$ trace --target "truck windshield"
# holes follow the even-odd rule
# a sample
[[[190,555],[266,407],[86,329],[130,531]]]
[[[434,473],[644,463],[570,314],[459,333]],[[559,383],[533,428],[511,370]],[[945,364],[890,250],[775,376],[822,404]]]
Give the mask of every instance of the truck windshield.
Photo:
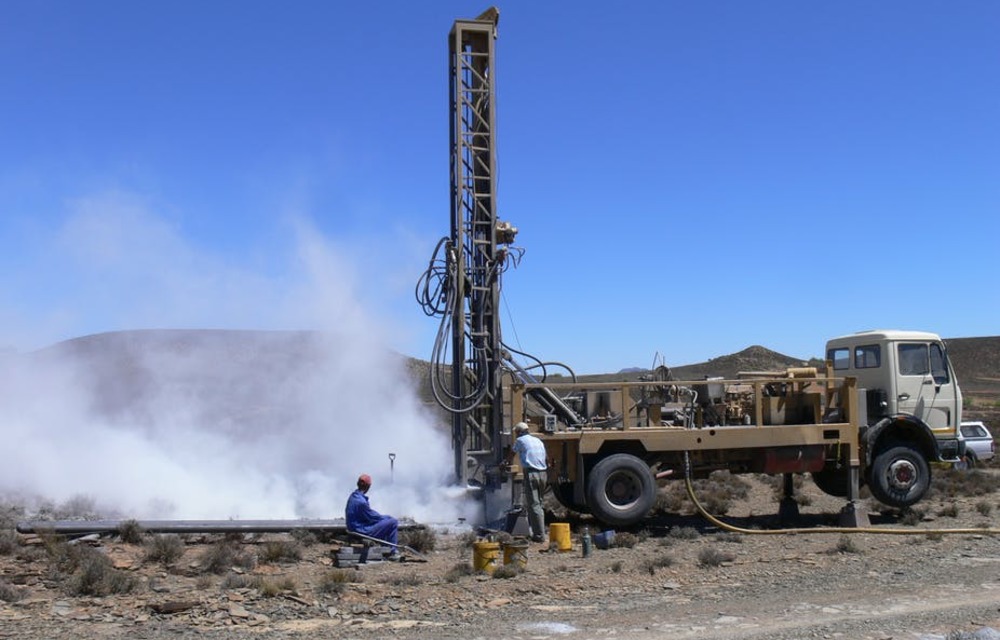
[[[949,378],[947,360],[944,350],[940,344],[909,344],[899,344],[898,348],[899,360],[899,375],[918,375],[923,376],[930,373],[937,385],[948,384]]]

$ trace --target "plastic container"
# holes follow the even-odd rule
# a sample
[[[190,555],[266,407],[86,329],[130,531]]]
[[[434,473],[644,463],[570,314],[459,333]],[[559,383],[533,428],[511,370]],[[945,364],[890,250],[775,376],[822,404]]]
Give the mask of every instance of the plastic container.
[[[527,568],[527,553],[528,545],[524,543],[510,543],[503,546],[503,565],[513,565],[521,569]]]
[[[499,558],[500,544],[496,542],[483,541],[473,543],[473,564],[474,570],[492,574],[497,566]]]
[[[549,535],[550,545],[554,546],[558,551],[563,552],[572,550],[570,526],[568,523],[551,523],[549,529]]]
[[[595,547],[604,550],[610,548],[613,543],[615,532],[614,530],[608,530],[593,535],[593,542]]]

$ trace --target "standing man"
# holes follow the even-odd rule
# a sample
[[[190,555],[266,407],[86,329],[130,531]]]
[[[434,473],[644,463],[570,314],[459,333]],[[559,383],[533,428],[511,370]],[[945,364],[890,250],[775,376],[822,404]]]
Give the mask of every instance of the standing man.
[[[519,455],[523,476],[523,496],[524,506],[527,512],[533,542],[545,542],[544,512],[542,505],[542,498],[545,492],[547,484],[547,474],[546,451],[541,440],[535,436],[530,434],[528,425],[524,422],[519,422],[514,427],[514,434],[516,439],[513,445],[513,451]]]
[[[393,547],[393,555],[397,555],[398,523],[397,518],[380,514],[370,507],[369,500],[367,493],[372,483],[371,476],[362,473],[357,480],[357,489],[350,495],[346,507],[346,521],[348,531],[355,532],[390,543]]]

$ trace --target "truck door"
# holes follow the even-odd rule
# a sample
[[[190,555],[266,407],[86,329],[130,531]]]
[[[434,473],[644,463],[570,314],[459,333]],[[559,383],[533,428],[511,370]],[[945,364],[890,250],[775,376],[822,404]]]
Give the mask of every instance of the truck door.
[[[957,418],[956,394],[956,383],[950,371],[943,347],[937,343],[922,343],[902,342],[897,344],[897,406],[900,413],[909,414],[923,421],[935,432],[954,432]]]

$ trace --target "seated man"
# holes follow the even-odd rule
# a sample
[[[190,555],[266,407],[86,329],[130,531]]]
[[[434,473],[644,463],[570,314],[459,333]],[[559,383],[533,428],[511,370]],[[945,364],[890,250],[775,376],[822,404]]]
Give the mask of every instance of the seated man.
[[[348,531],[358,533],[390,543],[396,551],[397,540],[398,522],[396,518],[380,514],[370,507],[367,493],[371,486],[372,481],[369,475],[363,473],[357,480],[357,489],[350,495],[346,507],[346,520]]]

